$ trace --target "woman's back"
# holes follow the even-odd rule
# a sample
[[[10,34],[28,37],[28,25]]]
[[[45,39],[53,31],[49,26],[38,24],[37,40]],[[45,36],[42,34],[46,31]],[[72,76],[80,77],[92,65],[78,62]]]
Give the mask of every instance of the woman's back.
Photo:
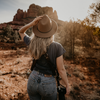
[[[57,67],[56,62],[56,58],[60,56],[66,52],[62,45],[60,43],[53,41],[47,48],[47,53],[51,62],[53,63],[54,67]],[[43,54],[37,61],[35,67],[34,65],[35,69],[35,70],[39,70],[41,73],[48,74],[52,74],[51,68],[49,67],[48,63],[45,58]],[[31,39],[27,36],[25,36],[24,39],[25,44],[28,46],[30,43]]]

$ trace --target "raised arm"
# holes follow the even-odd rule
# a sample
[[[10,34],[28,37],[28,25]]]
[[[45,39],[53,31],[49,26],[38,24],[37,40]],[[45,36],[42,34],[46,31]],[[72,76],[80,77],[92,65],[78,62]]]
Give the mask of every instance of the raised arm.
[[[21,37],[22,41],[24,37],[24,36],[28,34],[25,34],[26,30],[31,27],[36,25],[39,21],[41,18],[42,20],[42,16],[40,16],[36,18],[31,22],[27,24],[21,28],[19,29],[19,33]]]
[[[69,94],[70,93],[68,81],[65,68],[63,62],[63,55],[61,55],[61,56],[56,58],[56,60],[58,72],[64,82],[66,86],[66,89],[67,93],[65,94]]]

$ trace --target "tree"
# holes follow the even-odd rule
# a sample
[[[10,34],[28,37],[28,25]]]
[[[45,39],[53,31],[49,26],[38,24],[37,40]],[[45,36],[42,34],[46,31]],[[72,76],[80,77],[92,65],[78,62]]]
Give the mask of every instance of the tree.
[[[66,33],[65,35],[65,39],[64,39],[66,44],[67,40],[66,38],[68,38],[67,36],[69,33],[69,39],[70,49],[70,54],[72,59],[74,60],[75,52],[75,40],[80,33],[79,34],[80,30],[80,24],[72,20],[71,19],[69,23],[68,21],[65,25],[64,29]]]
[[[92,24],[97,25],[99,22],[100,24],[100,3],[98,2],[96,3],[92,3],[89,8],[90,8],[89,13],[89,17]]]

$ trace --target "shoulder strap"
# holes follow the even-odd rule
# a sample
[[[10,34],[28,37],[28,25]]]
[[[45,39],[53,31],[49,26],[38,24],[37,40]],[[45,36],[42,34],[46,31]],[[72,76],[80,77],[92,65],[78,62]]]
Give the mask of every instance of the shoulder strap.
[[[56,75],[56,71],[55,73],[56,70],[53,63],[51,61],[47,53],[47,51],[44,55],[51,69],[54,76]]]
[[[47,53],[47,52],[43,55],[47,58],[46,59],[48,62],[52,71],[53,75],[56,75],[56,77],[58,88],[60,86],[59,79],[59,74],[57,69],[55,69],[54,65],[51,61]],[[48,48],[47,46],[47,50],[48,52]]]
[[[33,71],[35,65],[37,60],[33,59],[32,66],[31,67],[31,71]]]

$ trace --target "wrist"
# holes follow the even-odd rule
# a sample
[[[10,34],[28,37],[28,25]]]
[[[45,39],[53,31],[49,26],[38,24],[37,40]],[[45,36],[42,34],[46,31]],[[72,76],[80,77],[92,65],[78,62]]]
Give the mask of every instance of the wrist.
[[[31,22],[27,25],[29,25],[29,27],[31,27],[35,25],[35,22]]]

